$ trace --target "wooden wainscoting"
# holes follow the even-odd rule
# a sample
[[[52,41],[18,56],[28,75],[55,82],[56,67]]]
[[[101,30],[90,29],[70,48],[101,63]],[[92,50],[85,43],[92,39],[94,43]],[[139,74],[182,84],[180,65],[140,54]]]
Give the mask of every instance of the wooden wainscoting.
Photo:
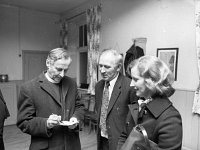
[[[183,129],[183,150],[200,150],[200,115],[194,114],[192,113],[192,109],[194,98],[194,94],[195,92],[191,90],[185,90],[177,89],[174,95],[171,97],[170,98],[174,105],[179,111],[182,117]]]

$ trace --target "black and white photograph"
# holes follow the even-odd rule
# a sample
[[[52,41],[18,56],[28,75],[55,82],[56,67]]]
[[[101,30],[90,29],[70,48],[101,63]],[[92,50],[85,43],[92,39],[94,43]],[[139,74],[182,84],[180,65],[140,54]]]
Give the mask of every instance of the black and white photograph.
[[[0,0],[0,150],[136,150],[200,150],[200,0]]]

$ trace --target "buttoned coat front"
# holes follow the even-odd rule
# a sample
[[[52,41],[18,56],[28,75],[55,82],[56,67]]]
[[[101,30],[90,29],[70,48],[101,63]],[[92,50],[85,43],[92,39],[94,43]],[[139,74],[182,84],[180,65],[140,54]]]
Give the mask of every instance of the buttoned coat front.
[[[42,149],[55,150],[81,150],[80,141],[79,136],[78,129],[71,130],[66,126],[56,126],[52,129],[48,130],[46,125],[48,117],[52,114],[62,115],[62,120],[69,120],[74,115],[78,120],[82,120],[84,111],[83,110],[84,106],[80,103],[76,83],[72,79],[68,77],[64,77],[62,80],[62,87],[63,101],[60,100],[56,95],[54,91],[50,86],[49,82],[42,73],[39,77],[32,80],[28,82],[21,86],[21,88],[18,100],[18,112],[17,125],[23,132],[31,135],[31,139],[30,150],[38,150]]]
[[[130,97],[135,98],[131,96],[130,95],[130,85],[131,79],[130,79],[126,77],[121,74],[119,74],[118,78],[114,86],[109,103],[108,111],[106,120],[106,124],[108,133],[109,149],[110,150],[116,150],[117,142],[118,144],[118,139],[125,125],[125,122],[128,111],[128,105],[130,102]],[[106,82],[102,80],[97,83],[97,84],[95,88],[95,93],[96,109],[98,117],[98,122],[97,141],[97,149],[99,150],[100,143],[100,139],[101,131],[99,127],[100,117],[101,112],[102,98],[105,83]]]

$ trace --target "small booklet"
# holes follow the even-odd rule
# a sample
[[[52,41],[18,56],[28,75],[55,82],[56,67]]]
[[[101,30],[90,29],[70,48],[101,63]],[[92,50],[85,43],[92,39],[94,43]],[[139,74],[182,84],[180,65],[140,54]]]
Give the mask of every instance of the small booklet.
[[[59,124],[63,126],[69,126],[77,123],[79,122],[75,122],[65,121],[61,121]]]

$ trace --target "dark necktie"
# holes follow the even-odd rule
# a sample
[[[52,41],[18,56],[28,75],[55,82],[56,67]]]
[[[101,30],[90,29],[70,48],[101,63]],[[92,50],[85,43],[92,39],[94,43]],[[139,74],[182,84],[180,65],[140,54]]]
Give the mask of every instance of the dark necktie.
[[[100,119],[100,126],[101,130],[106,137],[107,135],[106,122],[107,112],[109,104],[109,87],[110,83],[108,82],[106,82],[102,98],[101,114]]]

